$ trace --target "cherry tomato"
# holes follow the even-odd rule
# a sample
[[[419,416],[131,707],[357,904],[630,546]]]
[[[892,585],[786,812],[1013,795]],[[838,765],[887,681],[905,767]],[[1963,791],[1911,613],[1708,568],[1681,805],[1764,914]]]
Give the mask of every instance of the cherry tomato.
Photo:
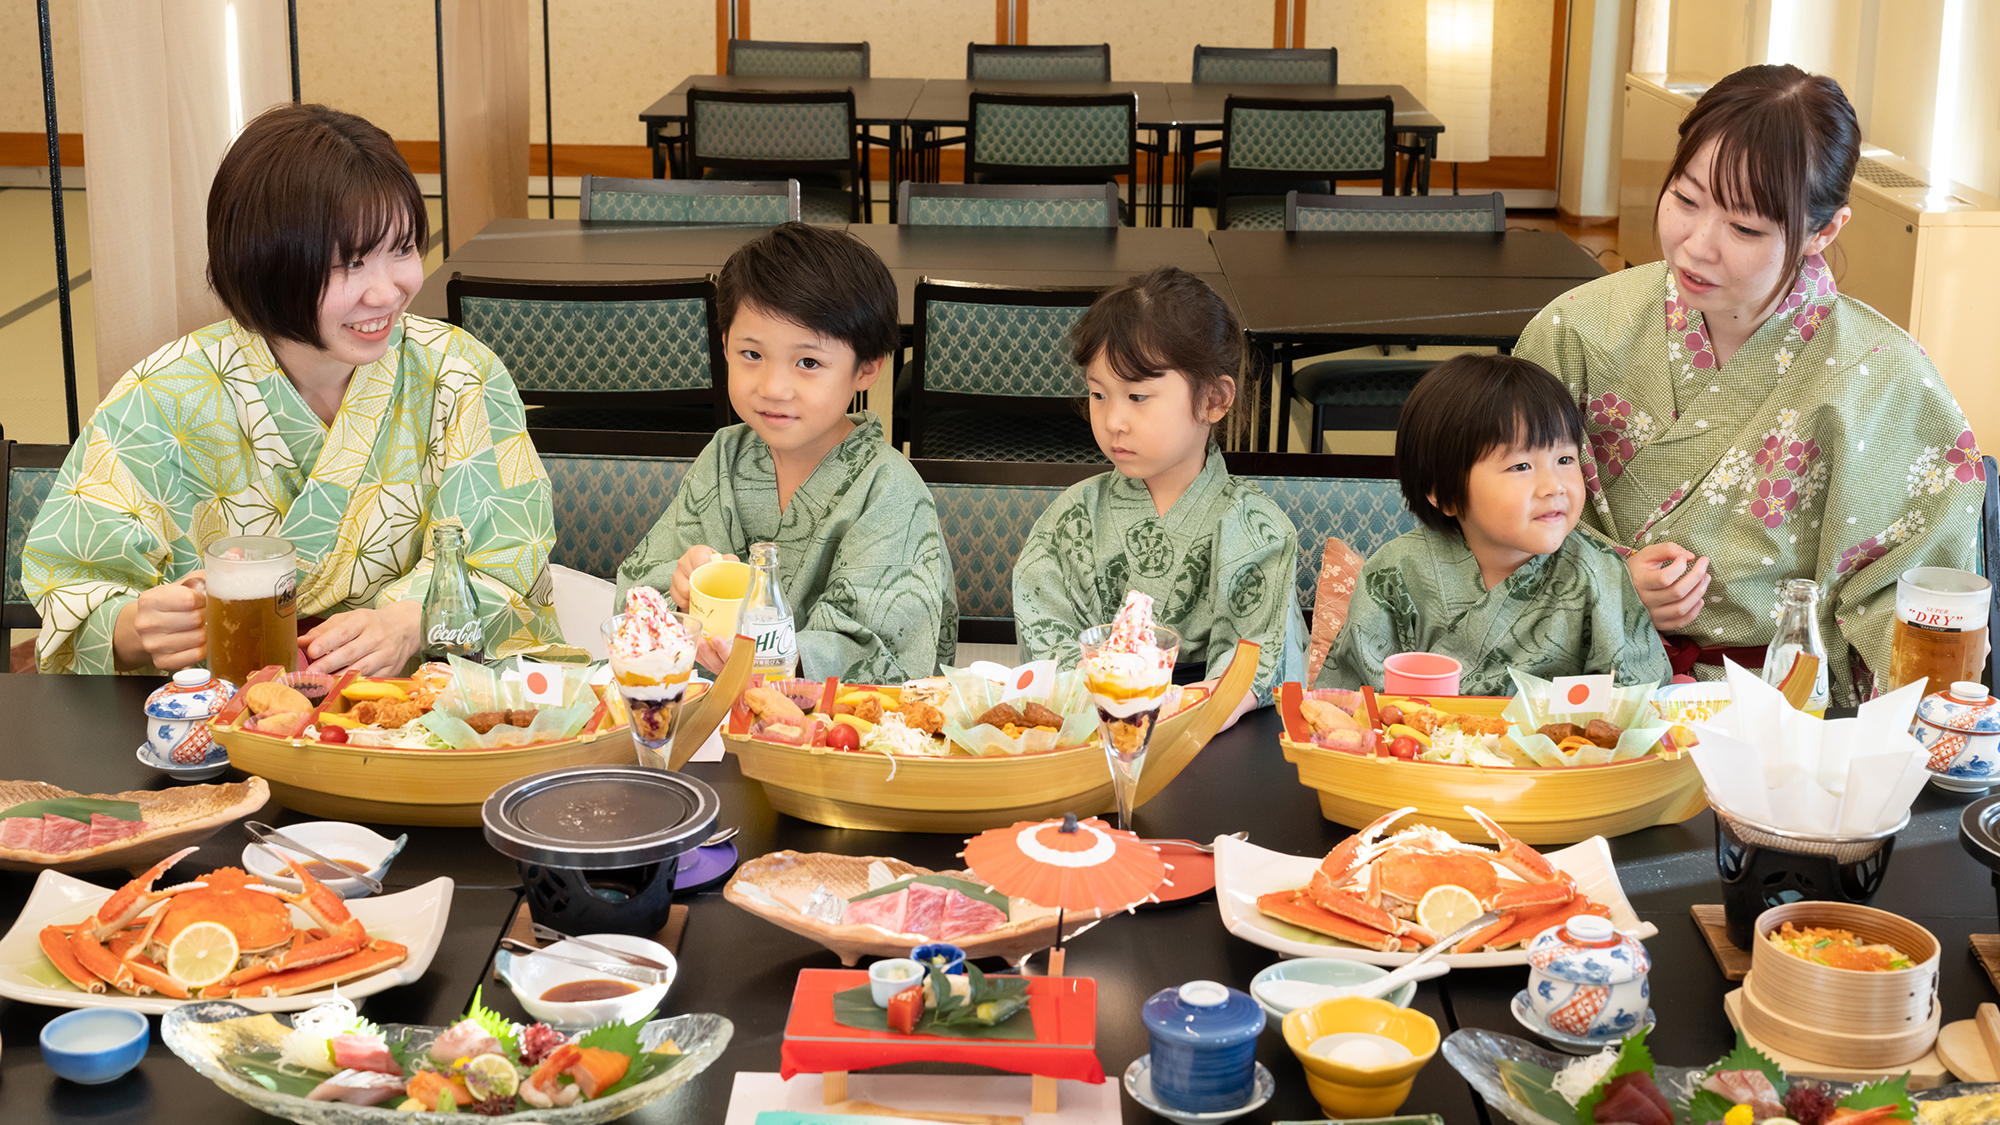
[[[1415,760],[1421,752],[1422,747],[1418,740],[1408,735],[1396,737],[1389,745],[1389,753],[1394,757],[1402,760],[1411,761]]]
[[[836,723],[825,734],[825,745],[829,750],[857,751],[861,748],[859,732],[852,726],[844,723]]]
[[[343,744],[348,742],[347,730],[343,727],[330,723],[321,727],[319,733],[319,742],[330,744]]]

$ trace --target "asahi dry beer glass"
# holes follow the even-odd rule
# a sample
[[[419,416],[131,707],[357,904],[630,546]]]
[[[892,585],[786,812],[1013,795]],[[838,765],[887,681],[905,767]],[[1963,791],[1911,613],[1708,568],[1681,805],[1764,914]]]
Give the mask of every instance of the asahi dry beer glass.
[[[217,539],[204,548],[207,656],[209,670],[218,678],[241,686],[247,677],[266,666],[276,664],[289,671],[295,669],[298,655],[296,603],[297,564],[294,546],[281,537],[239,536]]]
[[[1980,680],[1985,655],[1991,592],[1990,581],[1972,573],[1951,568],[1929,567],[1907,570],[1898,581],[1889,684],[1891,690],[1927,677],[1926,694],[1949,690],[1954,682]]]

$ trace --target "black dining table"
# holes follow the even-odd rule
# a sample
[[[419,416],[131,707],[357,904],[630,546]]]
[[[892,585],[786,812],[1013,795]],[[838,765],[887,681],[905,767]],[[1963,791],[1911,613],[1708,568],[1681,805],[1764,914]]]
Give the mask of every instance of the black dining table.
[[[680,972],[660,1014],[717,1012],[734,1022],[732,1043],[716,1063],[677,1092],[626,1119],[636,1122],[721,1122],[737,1071],[773,1072],[798,970],[839,966],[832,952],[732,906],[713,888],[686,897],[689,913],[678,953]],[[1660,929],[1648,942],[1657,1027],[1650,1039],[1657,1060],[1697,1066],[1720,1056],[1734,1040],[1721,1004],[1729,988],[1689,917],[1691,904],[1720,901],[1711,816],[1704,813],[1682,824],[1651,828],[1609,841],[1622,884],[1638,915]],[[1278,955],[1225,932],[1211,894],[1106,920],[1070,942],[1067,972],[1098,981],[1097,1055],[1110,1082],[1148,1048],[1138,1009],[1152,993],[1200,978],[1242,987]],[[487,846],[479,829],[375,825],[378,832],[410,832],[411,843],[386,876],[392,892],[447,875],[457,883],[443,944],[421,980],[366,999],[363,1012],[376,1022],[448,1023],[465,1010],[475,987],[486,981],[485,1000],[512,1017],[523,1016],[507,991],[490,983],[491,956],[519,901],[516,867]],[[1265,709],[1214,739],[1174,782],[1134,815],[1141,835],[1202,840],[1246,828],[1253,843],[1282,852],[1318,856],[1350,832],[1321,818],[1316,799],[1281,756],[1276,715]],[[141,677],[0,676],[0,712],[8,716],[10,775],[88,792],[166,788],[169,780],[134,760],[143,697],[158,682]],[[117,1082],[88,1088],[55,1078],[40,1058],[34,1036],[57,1009],[0,999],[0,1121],[231,1122],[268,1120],[203,1079],[155,1039],[139,1069]],[[1956,843],[1958,813],[1973,798],[1926,789],[1898,842],[1876,904],[1928,927],[1942,942],[1940,1002],[1945,1021],[1967,1018],[1997,994],[1966,948],[1967,935],[1997,928],[1987,874]],[[719,793],[722,824],[739,827],[737,846],[745,858],[783,849],[894,857],[935,869],[955,868],[963,836],[836,830],[778,814],[732,758],[685,767]],[[1420,985],[1413,1003],[1442,1029],[1484,1028],[1527,1037],[1506,1010],[1527,974],[1518,967],[1459,971]],[[1240,1120],[1253,1123],[1319,1118],[1299,1066],[1273,1024],[1259,1040],[1257,1058],[1275,1075],[1276,1093],[1268,1104]],[[1440,1056],[1422,1070],[1403,1112],[1440,1114],[1451,1125],[1499,1122]],[[176,883],[239,860],[244,838],[232,824],[168,875]],[[36,877],[0,872],[0,910],[17,915]],[[310,818],[273,804],[257,816],[280,826]],[[1123,1097],[1123,1121],[1136,1124],[1158,1119]],[[125,876],[100,872],[91,880],[115,887]],[[895,1069],[951,1073],[933,1063]]]

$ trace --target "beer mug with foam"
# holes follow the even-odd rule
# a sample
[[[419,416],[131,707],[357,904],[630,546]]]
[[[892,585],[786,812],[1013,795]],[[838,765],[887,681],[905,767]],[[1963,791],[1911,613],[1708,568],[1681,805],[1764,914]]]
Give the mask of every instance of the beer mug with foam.
[[[210,671],[218,678],[240,687],[247,677],[269,664],[294,671],[298,658],[296,604],[297,563],[295,548],[286,539],[263,536],[239,536],[215,539],[202,550],[205,570],[207,660]]]
[[[1991,593],[1989,580],[1969,572],[1945,567],[1926,567],[1907,570],[1898,581],[1888,689],[1892,690],[1928,676],[1927,694],[1949,690],[1954,682],[1979,680],[1984,663]]]

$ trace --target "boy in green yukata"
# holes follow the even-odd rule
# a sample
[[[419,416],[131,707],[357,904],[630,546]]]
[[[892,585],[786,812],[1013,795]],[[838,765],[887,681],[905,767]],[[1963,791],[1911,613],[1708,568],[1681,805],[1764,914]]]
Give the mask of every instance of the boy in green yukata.
[[[1085,373],[1093,435],[1115,469],[1068,488],[1036,522],[1014,567],[1013,598],[1023,658],[1073,666],[1079,662],[1082,630],[1112,621],[1130,589],[1153,597],[1155,621],[1179,632],[1181,664],[1201,664],[1209,686],[1224,673],[1240,638],[1260,644],[1256,678],[1230,723],[1255,706],[1269,706],[1275,684],[1304,677],[1306,632],[1296,597],[1297,531],[1278,505],[1253,484],[1230,476],[1212,432],[1236,403],[1236,379],[1247,360],[1243,335],[1228,305],[1199,278],[1175,267],[1162,267],[1103,293],[1072,331],[1072,359]]]
[[[1395,445],[1402,493],[1421,526],[1381,547],[1365,564],[1344,625],[1318,677],[1317,687],[1382,687],[1384,659],[1401,652],[1426,651],[1452,656],[1463,666],[1459,691],[1467,695],[1512,695],[1511,666],[1547,679],[1578,674],[1613,674],[1620,685],[1669,680],[1666,652],[1614,546],[1576,528],[1587,499],[1581,456],[1583,422],[1578,405],[1561,383],[1537,364],[1507,356],[1462,355],[1441,363],[1416,386],[1403,408]]]
[[[687,607],[691,571],[711,559],[745,557],[752,542],[777,543],[780,585],[793,613],[802,677],[891,684],[931,675],[954,655],[957,621],[955,591],[932,496],[909,461],[885,442],[881,421],[871,412],[847,413],[853,396],[875,384],[899,338],[897,292],[879,256],[846,232],[789,222],[740,248],[726,263],[717,282],[718,315],[726,340],[729,401],[744,423],[722,429],[694,461],[667,510],[618,570],[618,605],[631,586],[654,586]],[[732,637],[702,637],[696,656],[714,670],[727,661]]]

